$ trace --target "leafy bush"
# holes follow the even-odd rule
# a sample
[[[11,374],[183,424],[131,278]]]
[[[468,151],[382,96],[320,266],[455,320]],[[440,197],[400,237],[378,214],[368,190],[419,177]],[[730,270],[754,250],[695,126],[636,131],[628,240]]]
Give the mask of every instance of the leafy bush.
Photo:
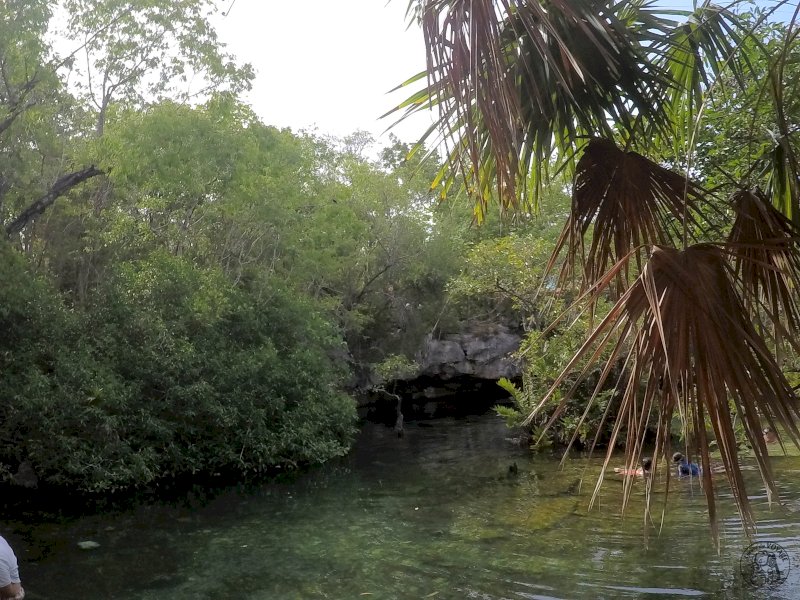
[[[576,384],[578,378],[573,374],[561,383],[543,406],[539,405],[587,335],[588,323],[585,319],[578,319],[569,327],[559,328],[545,334],[540,331],[530,332],[518,350],[518,356],[524,359],[522,386],[518,387],[508,380],[502,380],[498,383],[510,393],[514,402],[514,407],[496,407],[497,412],[506,419],[509,426],[514,427],[520,426],[534,409],[539,407],[536,418],[528,425],[534,445],[540,449],[555,444],[568,444],[574,436],[579,445],[590,444],[596,435],[600,443],[607,439],[614,421],[612,410],[600,429],[606,409],[613,398],[613,389],[616,379],[612,376],[607,380],[597,398],[585,415],[587,401],[593,393],[599,377],[599,372],[589,374],[583,381],[579,382],[575,391],[557,415],[558,408],[568,390]],[[546,425],[555,417],[553,424],[547,429]]]
[[[268,279],[253,279],[235,288],[217,270],[203,270],[167,253],[156,253],[141,262],[119,263],[85,313],[67,309],[50,286],[27,273],[20,258],[3,247],[0,269],[5,284],[0,290],[0,324],[7,333],[0,342],[0,383],[6,392],[0,400],[0,416],[4,420],[0,452],[6,475],[27,459],[45,483],[86,491],[97,492],[153,483],[163,478],[198,473],[255,473],[324,460],[347,451],[355,420],[354,403],[339,390],[344,373],[332,357],[340,341],[337,332],[308,299],[295,296]]]

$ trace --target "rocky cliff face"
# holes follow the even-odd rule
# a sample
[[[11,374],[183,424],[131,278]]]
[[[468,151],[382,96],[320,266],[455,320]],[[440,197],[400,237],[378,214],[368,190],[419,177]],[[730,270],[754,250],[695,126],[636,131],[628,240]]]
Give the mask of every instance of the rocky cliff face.
[[[522,336],[501,325],[471,327],[464,332],[443,335],[439,338],[429,337],[416,358],[420,368],[419,377],[434,377],[446,380],[466,376],[478,379],[496,380],[502,377],[512,379],[521,376],[520,368],[510,355],[519,348]]]
[[[460,414],[479,414],[508,399],[508,394],[495,383],[502,377],[513,379],[521,378],[521,368],[511,356],[520,346],[522,335],[503,325],[483,325],[465,324],[461,332],[445,334],[437,337],[429,336],[414,358],[420,367],[416,373],[400,380],[382,381],[370,380],[368,385],[361,388],[367,392],[357,397],[362,415],[377,421],[394,422],[398,399],[406,418],[415,419]]]

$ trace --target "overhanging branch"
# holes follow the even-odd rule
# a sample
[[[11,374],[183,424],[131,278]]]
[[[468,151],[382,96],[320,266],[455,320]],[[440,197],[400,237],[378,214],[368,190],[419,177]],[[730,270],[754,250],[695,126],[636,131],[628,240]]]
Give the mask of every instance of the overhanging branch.
[[[93,165],[82,170],[74,172],[64,175],[57,180],[44,196],[39,198],[28,207],[4,228],[8,237],[20,232],[26,227],[28,223],[43,213],[48,207],[54,203],[56,199],[77,185],[91,178],[104,173]]]

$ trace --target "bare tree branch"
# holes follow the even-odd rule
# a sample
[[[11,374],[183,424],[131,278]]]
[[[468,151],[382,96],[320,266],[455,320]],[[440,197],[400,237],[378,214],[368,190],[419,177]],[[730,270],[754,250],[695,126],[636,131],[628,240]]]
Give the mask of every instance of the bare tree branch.
[[[93,165],[84,169],[64,175],[57,180],[45,195],[36,200],[5,227],[6,235],[9,236],[19,233],[33,220],[41,214],[50,206],[54,203],[56,199],[77,185],[91,178],[104,173]]]
[[[27,81],[16,90],[9,84],[4,68],[2,74],[7,95],[8,102],[6,118],[0,121],[0,134],[10,127],[16,119],[18,117],[30,108],[36,105],[38,101],[35,98],[26,100],[28,95],[38,84],[41,80],[39,76],[35,75]]]

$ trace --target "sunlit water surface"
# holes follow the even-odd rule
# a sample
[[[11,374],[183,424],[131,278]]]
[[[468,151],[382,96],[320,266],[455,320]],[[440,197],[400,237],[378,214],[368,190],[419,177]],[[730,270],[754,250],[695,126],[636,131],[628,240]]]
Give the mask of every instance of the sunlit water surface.
[[[238,599],[374,599],[719,598],[800,598],[800,485],[800,458],[773,457],[786,506],[768,507],[756,471],[746,472],[759,520],[758,540],[776,542],[788,552],[792,564],[787,580],[780,585],[751,587],[740,574],[741,557],[749,542],[742,534],[727,489],[723,486],[722,552],[718,555],[710,540],[704,498],[696,482],[673,480],[663,530],[643,525],[644,484],[637,481],[624,519],[620,514],[621,477],[608,475],[598,506],[588,511],[589,498],[601,466],[601,461],[575,457],[562,468],[552,457],[531,454],[505,441],[509,434],[499,417],[487,415],[462,419],[437,419],[420,424],[410,423],[402,440],[382,425],[367,425],[352,455],[299,477],[294,483],[270,483],[253,489],[222,491],[211,500],[191,499],[175,504],[153,504],[126,511],[46,524],[4,523],[5,531],[17,550],[29,600]],[[80,550],[77,541],[97,541],[99,549]],[[664,495],[656,495],[659,520]],[[516,462],[519,474],[509,473],[509,465]]]

